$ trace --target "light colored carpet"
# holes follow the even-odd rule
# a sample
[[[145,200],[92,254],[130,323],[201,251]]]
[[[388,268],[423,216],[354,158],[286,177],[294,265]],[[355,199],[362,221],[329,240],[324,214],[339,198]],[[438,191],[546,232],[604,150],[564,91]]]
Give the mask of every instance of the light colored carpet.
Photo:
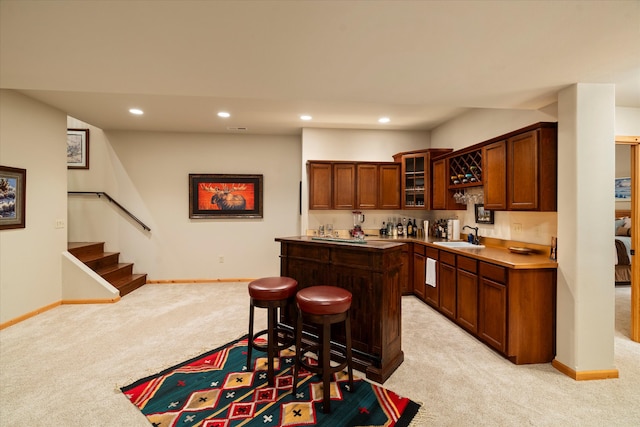
[[[179,285],[147,285],[112,305],[64,305],[0,331],[0,426],[150,426],[147,420],[119,391],[119,387],[228,342],[246,333],[248,318],[248,302],[246,282]],[[617,287],[616,294],[615,363],[620,373],[620,379],[577,382],[558,372],[548,364],[515,366],[414,297],[403,297],[403,346],[405,361],[384,386],[424,404],[425,416],[413,425],[456,426],[640,426],[640,345],[629,340],[630,287]],[[264,312],[259,309],[257,326],[265,326]]]

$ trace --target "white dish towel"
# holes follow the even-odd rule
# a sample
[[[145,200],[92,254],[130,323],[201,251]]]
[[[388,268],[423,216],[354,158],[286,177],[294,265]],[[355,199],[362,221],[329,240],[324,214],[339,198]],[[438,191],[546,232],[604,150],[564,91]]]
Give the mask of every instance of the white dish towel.
[[[436,287],[436,260],[427,257],[425,277],[426,278],[425,283],[430,286],[435,287]]]

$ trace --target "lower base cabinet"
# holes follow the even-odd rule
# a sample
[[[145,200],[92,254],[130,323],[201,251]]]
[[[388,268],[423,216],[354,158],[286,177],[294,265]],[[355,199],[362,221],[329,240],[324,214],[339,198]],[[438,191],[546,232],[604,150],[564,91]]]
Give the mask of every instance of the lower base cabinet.
[[[479,323],[479,337],[487,344],[502,353],[506,353],[507,331],[507,288],[506,284],[507,272],[505,268],[482,262],[480,265],[480,292],[479,312],[480,316]]]
[[[555,356],[556,270],[540,268],[528,269],[513,269],[427,246],[423,255],[413,256],[414,294],[483,342],[516,364],[545,363],[551,362]],[[425,285],[425,261],[430,258],[437,261],[436,287]],[[422,295],[414,289],[424,290]]]
[[[475,334],[478,332],[478,282],[477,267],[478,261],[471,258],[461,256],[457,256],[457,297],[456,302],[457,314],[456,319],[457,323],[465,329]]]
[[[435,308],[439,308],[439,292],[440,288],[437,286],[439,275],[437,265],[439,258],[439,251],[436,249],[430,247],[426,247],[426,262],[431,259],[436,261],[435,275],[436,279],[435,280],[436,286],[426,285],[424,295],[424,301],[428,304]]]
[[[439,272],[439,279],[437,284],[440,288],[439,301],[439,306],[440,312],[450,318],[455,320],[456,316],[456,276],[455,255],[451,253],[443,251],[440,251],[439,257],[440,261]]]
[[[425,287],[426,269],[425,271],[426,263],[426,246],[414,244],[413,263],[413,293],[422,300],[426,299],[425,298]]]

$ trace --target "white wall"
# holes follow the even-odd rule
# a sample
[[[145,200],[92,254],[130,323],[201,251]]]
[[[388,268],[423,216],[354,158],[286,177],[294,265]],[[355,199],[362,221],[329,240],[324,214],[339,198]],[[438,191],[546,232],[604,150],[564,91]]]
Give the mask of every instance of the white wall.
[[[615,121],[616,123],[616,136],[640,136],[640,108],[616,107],[615,111],[616,117]]]
[[[103,157],[91,155],[91,170],[70,176],[69,189],[76,191],[84,190],[105,191],[152,229],[148,233],[109,204],[95,198],[74,198],[70,216],[70,240],[105,240],[121,253],[123,261],[134,262],[136,271],[148,273],[148,280],[180,280],[250,278],[279,274],[279,246],[273,238],[298,234],[300,165],[301,151],[299,138],[287,136],[232,135],[138,132],[102,132],[91,128]],[[263,174],[263,219],[189,219],[189,173]],[[91,227],[75,227],[74,215],[83,214],[81,223],[91,222]]]
[[[61,276],[61,253],[66,250],[66,228],[54,228],[58,219],[65,220],[67,213],[66,178],[66,117],[64,113],[10,90],[0,90],[0,165],[26,169],[26,229],[0,230],[0,323],[4,322],[60,301],[62,289]]]

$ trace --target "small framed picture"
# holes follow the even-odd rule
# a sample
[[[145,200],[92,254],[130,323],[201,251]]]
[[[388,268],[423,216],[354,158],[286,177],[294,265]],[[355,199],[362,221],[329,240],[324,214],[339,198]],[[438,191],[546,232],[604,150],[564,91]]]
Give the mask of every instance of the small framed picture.
[[[475,204],[475,219],[476,223],[483,224],[494,224],[494,212],[489,210],[485,210],[483,204]]]
[[[25,228],[26,186],[26,170],[17,168],[0,166],[0,230],[6,229]]]
[[[67,169],[89,169],[89,129],[67,129]]]
[[[263,175],[201,174],[189,174],[189,218],[195,219],[214,218],[263,218]]]

